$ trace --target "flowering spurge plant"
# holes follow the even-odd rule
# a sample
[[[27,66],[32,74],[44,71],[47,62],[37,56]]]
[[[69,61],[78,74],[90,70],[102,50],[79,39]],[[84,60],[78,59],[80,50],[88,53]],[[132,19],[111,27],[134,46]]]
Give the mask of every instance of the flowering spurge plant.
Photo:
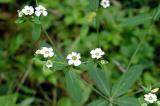
[[[47,12],[45,8],[41,6],[37,6],[34,10],[34,15],[33,12],[33,8],[29,6],[23,8],[25,9],[21,11],[19,11],[19,17],[22,18],[28,18],[28,14],[31,20],[37,20],[35,21],[31,21],[35,23],[34,24],[34,25],[32,33],[33,39],[36,40],[40,39],[41,30],[45,34],[49,41],[52,46],[52,48],[45,47],[45,46],[35,52],[36,56],[34,57],[45,63],[42,65],[52,70],[53,66],[55,71],[63,71],[65,74],[66,84],[66,88],[71,97],[76,101],[84,105],[85,103],[89,106],[140,106],[138,99],[132,96],[127,96],[125,95],[129,92],[128,91],[139,78],[144,68],[144,66],[140,65],[135,65],[127,68],[127,69],[123,74],[118,80],[117,82],[113,83],[111,78],[112,77],[107,74],[111,71],[107,69],[107,64],[105,64],[105,62],[104,58],[105,52],[101,49],[99,44],[96,46],[99,48],[96,48],[87,53],[91,55],[87,61],[81,61],[84,60],[80,53],[76,52],[73,52],[69,54],[64,56],[55,46],[53,41],[52,40],[49,36],[47,32],[43,29],[43,25],[41,23],[39,16],[47,16]],[[96,13],[96,19],[97,21],[98,13],[99,5],[100,5],[105,8],[110,6],[110,4],[109,0],[88,0],[89,2],[89,6],[92,6],[91,11]],[[153,102],[157,101],[156,96],[154,93],[150,93],[145,95],[145,98],[146,102]],[[91,91],[95,92],[99,95],[98,99],[96,99],[90,102],[91,103],[86,103]],[[83,72],[86,72],[92,80],[93,84],[88,82],[80,77]],[[97,29],[97,31],[97,42],[99,38],[98,31]],[[98,30],[98,24],[96,20],[96,27]],[[101,63],[101,65],[98,64]]]

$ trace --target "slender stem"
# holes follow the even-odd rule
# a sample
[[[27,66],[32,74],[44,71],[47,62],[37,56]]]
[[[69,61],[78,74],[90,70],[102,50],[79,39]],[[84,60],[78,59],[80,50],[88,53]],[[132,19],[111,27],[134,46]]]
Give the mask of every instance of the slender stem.
[[[97,37],[98,47],[100,47],[100,38],[99,31],[99,27],[98,14],[98,8],[96,11],[96,17],[95,22],[96,20],[96,25]]]
[[[93,61],[84,61],[86,62],[82,62],[82,64],[91,63]]]
[[[68,65],[68,64],[63,62],[57,61],[52,61],[55,63],[66,65]]]
[[[38,0],[36,0],[36,5],[38,5]]]
[[[127,67],[127,71],[130,67],[133,59],[134,59],[140,48],[143,43],[144,39],[147,34],[144,34],[141,41],[140,42],[137,47],[130,60]]]
[[[128,70],[129,69],[131,65],[133,60],[138,52],[143,43],[144,40],[147,35],[148,34],[144,34],[142,37],[142,38],[136,49],[131,58],[128,64],[127,69]],[[150,29],[151,29],[153,22],[154,24],[154,19],[157,14],[159,11],[158,12],[159,7],[157,10],[158,11],[154,13],[156,14],[153,14],[151,21],[151,23],[149,24],[151,24],[149,28]],[[148,33],[150,31],[149,29]]]
[[[42,30],[51,44],[53,48],[59,59],[64,60],[64,59],[60,52],[59,52],[51,38],[49,36],[47,32],[41,24],[41,26]]]
[[[49,41],[52,45],[54,49],[56,48],[54,43],[51,38],[50,38],[48,34],[42,25],[41,24],[42,30],[46,36]]]
[[[16,90],[18,93],[19,90],[22,86],[26,79],[29,74],[29,73],[31,70],[33,61],[31,60],[29,64],[28,68],[25,72]]]

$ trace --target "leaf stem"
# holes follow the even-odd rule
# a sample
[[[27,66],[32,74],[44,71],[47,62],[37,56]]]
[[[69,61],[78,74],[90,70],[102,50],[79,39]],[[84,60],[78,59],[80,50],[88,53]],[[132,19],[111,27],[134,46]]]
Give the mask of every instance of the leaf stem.
[[[99,27],[98,14],[98,7],[96,10],[96,20],[95,18],[96,25],[97,37],[98,48],[99,46],[100,48],[100,40],[99,31]]]
[[[22,78],[17,88],[16,89],[17,93],[19,90],[22,86],[30,72],[32,67],[33,61],[32,59],[29,63],[29,65]]]
[[[53,48],[59,59],[64,60],[64,59],[60,52],[59,52],[51,38],[49,36],[47,32],[44,28],[42,24],[41,25],[42,30],[51,44]]]
[[[140,49],[140,48],[142,45],[144,40],[147,35],[147,33],[145,33],[142,37],[142,38],[135,51],[131,57],[131,58],[127,66],[127,71],[129,69],[131,65],[133,60],[137,54]],[[153,22],[154,24],[154,19],[159,11],[158,9],[159,9],[158,7],[157,12],[154,13],[152,17],[149,29],[150,29],[151,29]],[[147,31],[149,32],[150,30]]]

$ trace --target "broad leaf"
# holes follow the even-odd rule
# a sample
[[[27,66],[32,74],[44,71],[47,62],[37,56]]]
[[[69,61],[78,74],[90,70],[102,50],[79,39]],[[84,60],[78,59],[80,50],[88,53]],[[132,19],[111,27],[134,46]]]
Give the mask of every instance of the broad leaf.
[[[96,100],[88,104],[87,106],[108,106],[108,104],[107,100],[101,99],[97,100]]]
[[[88,0],[89,2],[88,6],[89,6],[90,11],[97,11],[97,10],[99,6],[100,0]]]
[[[71,70],[66,70],[65,72],[66,82],[66,86],[69,93],[72,98],[76,101],[81,103],[86,101],[88,99],[85,97],[89,97],[89,95],[91,90],[88,89],[90,88],[84,87],[84,85],[80,79],[79,76],[74,73],[74,69],[69,69]]]
[[[132,98],[122,97],[120,98],[118,98],[114,103],[118,105],[119,106],[140,106],[140,104],[136,98]]]
[[[32,30],[32,36],[33,40],[38,40],[40,38],[41,32],[41,24],[37,24],[35,23]]]
[[[113,96],[118,96],[122,95],[127,92],[136,81],[137,81],[141,74],[143,70],[143,66],[139,65],[136,65],[132,67],[126,72],[125,72],[118,82],[113,86],[112,93]]]
[[[105,94],[105,95],[109,96],[110,94],[110,89],[111,87],[109,79],[106,75],[105,77],[105,73],[103,72],[104,70],[97,68],[97,66],[93,63],[89,63],[86,65],[87,71],[88,71],[91,78],[95,81],[96,85],[99,89],[99,90]]]

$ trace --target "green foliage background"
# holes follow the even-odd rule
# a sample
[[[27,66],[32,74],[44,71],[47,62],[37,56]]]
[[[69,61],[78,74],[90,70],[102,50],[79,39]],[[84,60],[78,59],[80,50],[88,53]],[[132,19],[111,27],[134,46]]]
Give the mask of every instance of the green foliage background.
[[[43,34],[39,40],[32,40],[32,24],[28,22],[18,25],[13,22],[17,19],[17,10],[22,8],[26,4],[30,4],[34,5],[34,0],[0,0],[0,39],[0,96],[0,100],[9,105],[4,105],[1,102],[0,106],[66,106],[74,106],[83,105],[99,97],[88,88],[83,88],[86,95],[82,102],[78,104],[69,97],[66,91],[64,74],[60,72],[47,71],[42,71],[41,64],[40,62],[36,62],[33,67],[30,67],[30,61],[34,56],[34,51],[47,41],[47,40]],[[145,70],[142,75],[139,81],[130,92],[130,94],[136,97],[143,95],[143,93],[134,94],[134,92],[139,90],[142,85],[145,86],[158,85],[160,81],[159,79],[160,73],[160,28],[159,13],[151,26],[151,19],[157,8],[160,3],[160,0],[112,0],[112,6],[106,9],[100,8],[98,20],[100,23],[100,45],[106,52],[106,58],[109,62],[106,67],[110,72],[106,74],[113,78],[111,82],[115,82],[120,76],[127,66],[130,59],[143,36],[145,33],[147,35],[142,43],[139,51],[133,60],[132,64],[141,64],[145,66]],[[48,16],[43,18],[42,21],[45,28],[56,45],[64,54],[66,54],[72,51],[76,51],[81,52],[84,58],[85,59],[89,58],[89,51],[97,46],[96,26],[95,23],[94,14],[90,11],[90,7],[87,0],[38,0],[39,3],[47,7],[49,12]],[[82,78],[92,83],[86,73],[83,73]],[[24,75],[27,75],[23,82]],[[31,70],[26,74],[27,70]]]

